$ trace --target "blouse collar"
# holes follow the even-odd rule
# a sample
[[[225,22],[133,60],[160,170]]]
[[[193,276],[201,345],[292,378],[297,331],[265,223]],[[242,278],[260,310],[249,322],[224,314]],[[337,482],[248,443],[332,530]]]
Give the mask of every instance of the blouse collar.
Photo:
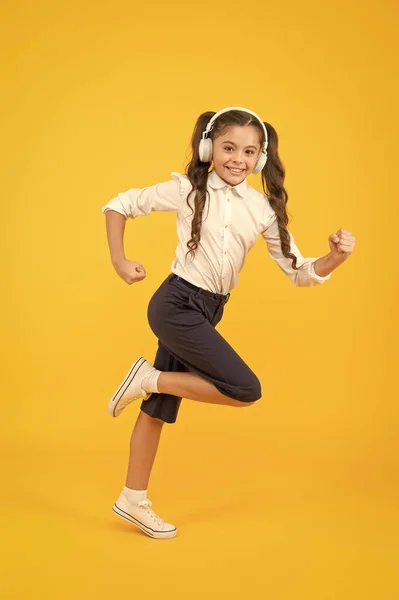
[[[210,186],[214,189],[220,189],[226,187],[236,190],[238,194],[243,198],[248,191],[248,185],[246,179],[245,179],[239,184],[235,186],[231,186],[225,182],[222,178],[221,179],[213,168],[212,171],[208,175],[208,182]]]

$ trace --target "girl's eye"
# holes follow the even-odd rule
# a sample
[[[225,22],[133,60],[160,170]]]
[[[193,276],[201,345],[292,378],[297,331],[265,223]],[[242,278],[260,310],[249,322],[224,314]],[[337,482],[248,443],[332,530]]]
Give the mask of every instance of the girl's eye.
[[[226,150],[233,149],[232,147],[225,147],[224,149]],[[249,153],[254,154],[254,151],[250,150],[247,152],[251,152]]]

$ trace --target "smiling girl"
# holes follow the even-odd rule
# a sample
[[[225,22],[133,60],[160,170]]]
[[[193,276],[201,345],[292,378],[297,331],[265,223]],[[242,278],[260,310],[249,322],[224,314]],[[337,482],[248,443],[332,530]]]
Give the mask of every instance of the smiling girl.
[[[144,265],[126,259],[123,246],[125,223],[128,218],[149,215],[152,210],[176,212],[179,243],[170,273],[152,297],[148,306],[148,321],[159,342],[153,365],[142,357],[136,359],[108,403],[108,413],[115,418],[134,400],[142,398],[141,409],[131,437],[128,470],[125,486],[113,507],[114,512],[154,538],[172,538],[178,533],[175,526],[162,520],[151,508],[152,504],[147,497],[147,489],[164,422],[175,423],[182,398],[234,407],[249,407],[261,398],[261,385],[257,376],[216,329],[249,251],[260,235],[265,240],[269,255],[296,287],[308,287],[322,284],[331,277],[332,271],[344,262],[353,251],[355,239],[349,231],[340,229],[328,237],[330,251],[322,257],[303,258],[288,227],[286,207],[288,195],[284,187],[285,171],[278,154],[278,137],[275,129],[252,111],[241,107],[229,107],[217,112],[205,112],[198,117],[192,137],[192,158],[184,175],[173,172],[171,180],[140,189],[134,188],[119,194],[101,209],[106,215],[107,236],[112,263],[118,275],[128,284],[142,281],[146,276]],[[263,194],[247,184],[247,176],[261,172]]]

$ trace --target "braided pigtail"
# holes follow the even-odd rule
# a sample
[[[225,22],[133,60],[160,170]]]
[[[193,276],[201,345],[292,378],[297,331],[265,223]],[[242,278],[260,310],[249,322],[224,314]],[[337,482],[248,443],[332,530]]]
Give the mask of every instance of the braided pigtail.
[[[297,257],[290,252],[290,239],[287,227],[288,223],[288,215],[286,210],[286,206],[288,201],[288,194],[284,186],[285,170],[278,153],[278,135],[274,128],[268,123],[264,122],[268,135],[267,160],[265,165],[261,172],[262,182],[263,189],[269,200],[270,205],[276,214],[283,256],[292,259],[292,268],[297,270]]]

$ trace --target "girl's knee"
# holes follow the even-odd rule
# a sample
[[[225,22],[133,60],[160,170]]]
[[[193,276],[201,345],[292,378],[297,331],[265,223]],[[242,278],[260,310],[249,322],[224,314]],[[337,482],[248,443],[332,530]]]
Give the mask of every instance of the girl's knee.
[[[153,424],[157,424],[164,425],[165,423],[166,422],[158,418],[152,416],[142,410],[141,410],[139,414],[139,416],[143,419],[147,420],[149,423]]]
[[[256,403],[256,401],[260,399],[262,395],[261,385],[259,379],[254,375],[251,380],[250,384],[246,386],[241,388],[240,392],[237,394],[235,406],[240,407],[246,406],[250,406]]]

